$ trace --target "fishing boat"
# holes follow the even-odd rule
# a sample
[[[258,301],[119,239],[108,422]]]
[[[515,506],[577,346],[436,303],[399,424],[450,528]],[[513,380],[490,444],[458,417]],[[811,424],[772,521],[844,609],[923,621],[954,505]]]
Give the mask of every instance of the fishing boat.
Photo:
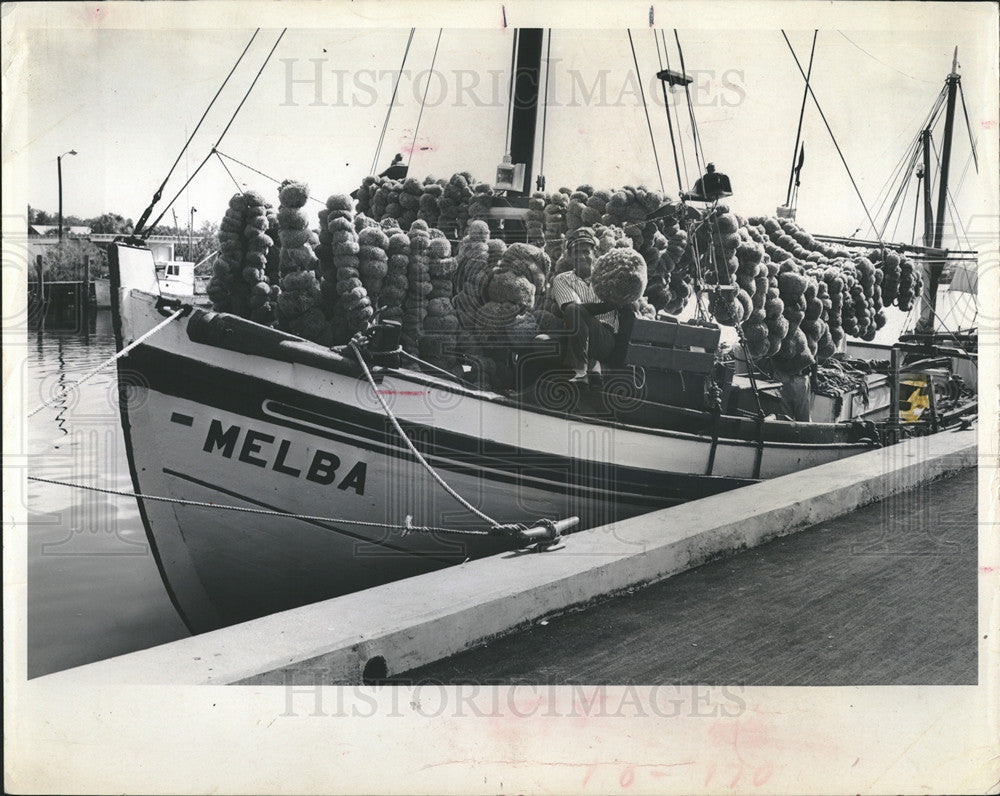
[[[183,296],[165,296],[151,252],[140,237],[147,210],[132,237],[109,245],[113,317],[122,383],[121,419],[134,489],[149,541],[168,592],[191,631],[199,632],[515,548],[555,546],[566,526],[608,526],[632,516],[855,455],[886,441],[869,422],[795,422],[764,411],[752,368],[743,398],[758,401],[751,411],[733,410],[732,370],[719,361],[720,326],[708,319],[685,322],[662,315],[636,324],[626,365],[607,370],[596,383],[570,381],[552,362],[552,339],[542,334],[514,356],[516,379],[508,389],[491,389],[408,355],[400,348],[398,323],[376,319],[346,344],[331,346],[231,313],[195,306]],[[491,214],[490,228],[512,237],[522,234],[534,145],[534,111],[514,109],[509,172],[502,169],[497,182],[515,181]],[[518,31],[518,78],[537,85],[542,30]],[[718,197],[690,196],[693,220],[717,212]],[[704,396],[715,389],[715,405],[706,407]]]

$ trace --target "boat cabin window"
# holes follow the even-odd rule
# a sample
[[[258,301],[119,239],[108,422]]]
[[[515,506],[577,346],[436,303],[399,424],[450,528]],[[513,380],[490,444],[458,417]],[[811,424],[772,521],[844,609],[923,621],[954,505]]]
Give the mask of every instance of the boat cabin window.
[[[178,265],[171,264],[167,266],[166,272],[168,276],[180,276],[180,269]]]

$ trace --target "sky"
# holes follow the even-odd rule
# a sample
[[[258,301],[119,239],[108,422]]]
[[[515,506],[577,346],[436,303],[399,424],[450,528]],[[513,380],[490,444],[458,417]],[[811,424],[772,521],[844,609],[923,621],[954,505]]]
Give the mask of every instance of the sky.
[[[924,4],[901,25],[881,16],[874,23],[855,12],[807,19],[763,15],[747,24],[721,4],[700,4],[708,13],[659,14],[655,29],[664,30],[671,67],[679,64],[671,25],[676,23],[687,69],[695,75],[695,114],[705,156],[733,180],[732,207],[745,215],[770,214],[785,198],[804,84],[780,31],[783,25],[805,69],[814,26],[819,27],[811,84],[873,215],[885,185],[945,82],[956,44],[972,132],[980,147],[980,175],[970,166],[970,144],[959,104],[950,180],[960,214],[966,220],[996,207],[996,46],[993,32],[977,17]],[[15,110],[5,112],[5,129],[15,115],[25,134],[21,146],[4,148],[6,159],[20,168],[26,202],[51,212],[57,209],[56,156],[74,148],[78,155],[63,157],[64,213],[87,217],[107,211],[138,218],[253,33],[253,22],[263,25],[169,182],[154,218],[211,150],[281,31],[273,11],[253,16],[209,12],[227,7],[193,2],[193,12],[151,30],[141,7],[121,20],[101,7],[79,4],[49,14],[45,24],[20,30]],[[286,15],[289,26],[218,150],[272,177],[304,180],[316,198],[352,191],[369,172],[410,31],[403,16],[320,19],[323,5]],[[661,64],[643,4],[627,19],[551,15],[551,76],[544,156],[547,187],[646,185],[676,194],[677,184],[662,97],[653,75]],[[395,152],[407,153],[413,176],[447,176],[462,169],[488,180],[504,153],[512,26],[473,24],[483,16],[468,15],[470,27],[456,29],[453,16],[421,19],[413,38],[376,170],[386,168]],[[802,131],[806,155],[798,201],[799,222],[812,232],[873,237],[862,205],[812,101],[805,108]],[[195,224],[220,219],[237,184],[275,198],[275,185],[248,168],[227,160],[231,176],[213,156],[173,206],[182,227],[195,207]],[[687,185],[698,176],[683,93],[670,97],[687,159]],[[630,25],[660,164],[658,175],[625,24]],[[443,29],[414,152],[409,154],[440,23]],[[911,188],[897,226],[893,239],[909,241],[915,204]]]

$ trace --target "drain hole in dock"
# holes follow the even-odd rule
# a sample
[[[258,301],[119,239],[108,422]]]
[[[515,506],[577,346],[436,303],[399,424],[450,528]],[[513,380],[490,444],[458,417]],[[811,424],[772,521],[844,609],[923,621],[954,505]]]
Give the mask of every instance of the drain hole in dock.
[[[387,664],[385,658],[381,656],[376,656],[368,660],[365,665],[362,675],[364,685],[376,685],[385,680],[388,676]]]

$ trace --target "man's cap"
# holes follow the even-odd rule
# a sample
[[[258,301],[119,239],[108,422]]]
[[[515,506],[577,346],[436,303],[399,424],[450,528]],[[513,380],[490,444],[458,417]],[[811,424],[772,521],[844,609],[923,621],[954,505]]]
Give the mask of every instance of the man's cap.
[[[589,227],[580,227],[567,233],[566,238],[567,249],[574,244],[582,242],[587,243],[592,246],[596,247],[598,242],[594,231]]]

